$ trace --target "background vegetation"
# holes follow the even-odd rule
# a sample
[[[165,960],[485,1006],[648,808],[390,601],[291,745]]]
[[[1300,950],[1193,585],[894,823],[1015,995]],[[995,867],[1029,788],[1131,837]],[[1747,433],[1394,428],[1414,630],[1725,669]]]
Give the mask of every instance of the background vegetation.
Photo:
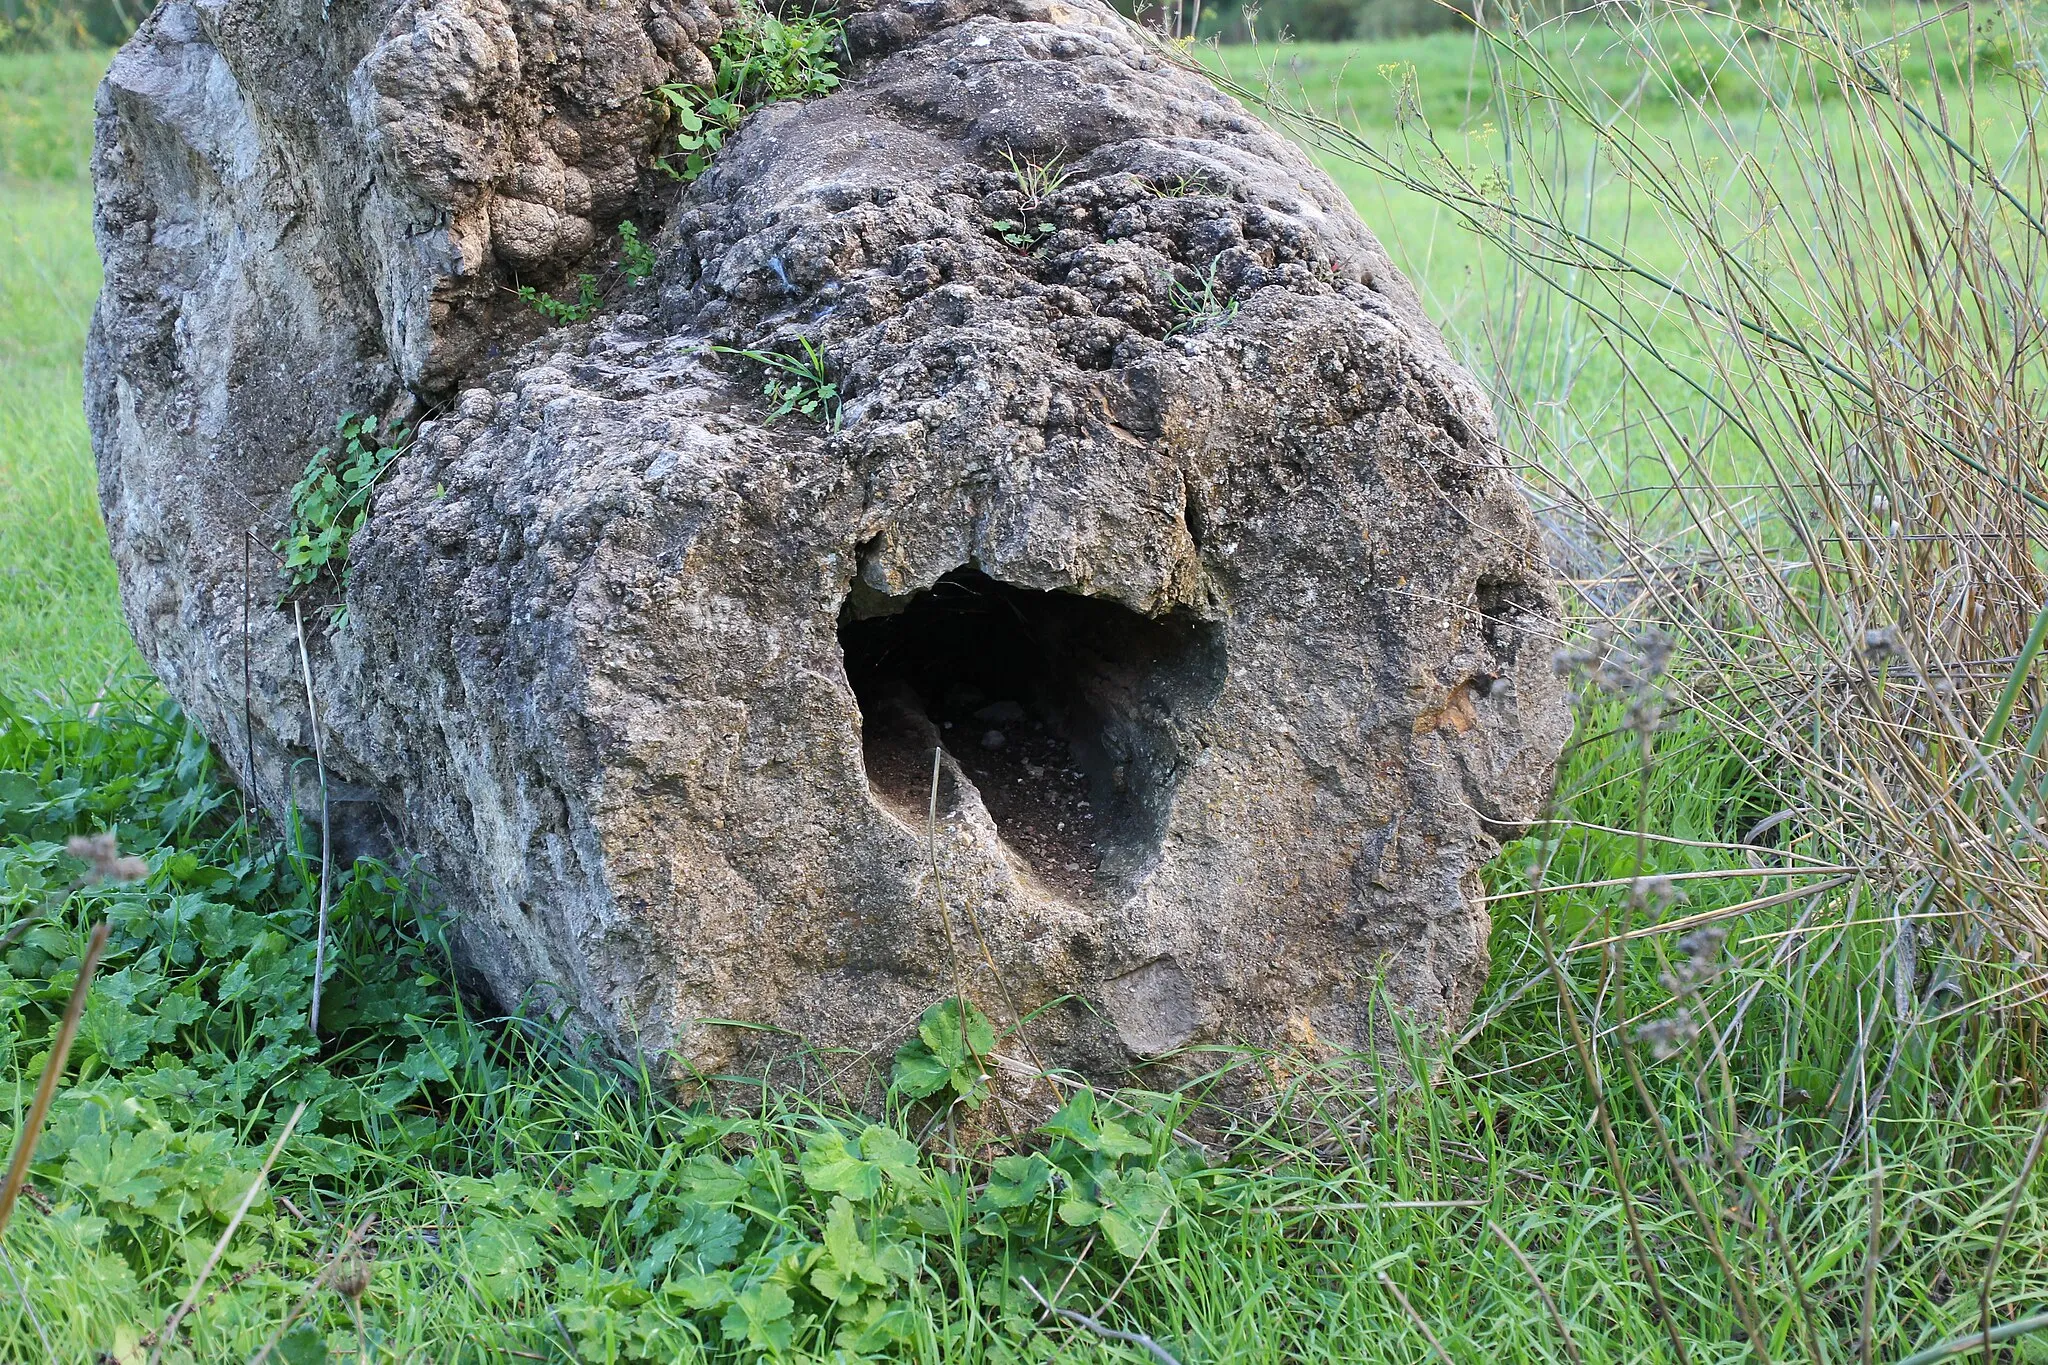
[[[102,49],[125,40],[151,8],[141,0],[0,0],[0,52],[41,52],[69,49]]]
[[[252,826],[203,743],[134,671],[93,506],[76,360],[96,283],[82,170],[97,54],[0,58],[0,346],[0,950],[0,1088],[17,1131],[96,922],[113,931],[24,1201],[0,1243],[0,1358],[82,1360],[676,1360],[680,1359],[1622,1361],[2048,1359],[2031,1334],[2048,1294],[2040,996],[2041,510],[2039,67],[2025,11],[1788,11],[1764,17],[1628,12],[1374,45],[1226,49],[1205,60],[1330,165],[1492,392],[1569,573],[1583,632],[1557,646],[1584,699],[1556,817],[1497,864],[1493,979],[1464,1035],[1414,1052],[1429,1089],[1367,1084],[1309,1050],[1211,1059],[1265,1070],[1284,1097],[1266,1114],[1214,1114],[1193,1091],[1075,1098],[1049,1130],[1009,1134],[979,1075],[1008,1036],[922,1063],[938,1095],[870,1118],[766,1094],[750,1113],[676,1105],[616,1061],[578,1054],[541,1021],[477,1019],[450,988],[432,898],[399,868],[336,869],[320,1031],[309,1027],[319,870],[301,830]],[[116,883],[72,837],[106,831],[148,870]]]

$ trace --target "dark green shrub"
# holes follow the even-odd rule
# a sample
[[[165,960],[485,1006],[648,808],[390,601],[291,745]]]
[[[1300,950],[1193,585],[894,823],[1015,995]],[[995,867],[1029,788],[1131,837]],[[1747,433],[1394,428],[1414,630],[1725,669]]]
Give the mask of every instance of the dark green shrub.
[[[126,41],[150,8],[139,0],[0,0],[0,52],[34,52],[66,47],[113,46]]]

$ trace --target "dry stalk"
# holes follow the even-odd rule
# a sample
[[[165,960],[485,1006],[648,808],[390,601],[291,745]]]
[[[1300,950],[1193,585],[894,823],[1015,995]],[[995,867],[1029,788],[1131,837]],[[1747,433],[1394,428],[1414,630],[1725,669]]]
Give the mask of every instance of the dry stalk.
[[[1488,1229],[1505,1245],[1531,1281],[1572,1365],[1583,1365],[1583,1356],[1554,1298],[1534,1266],[1509,1234],[1489,1217],[1486,1221]]]
[[[1149,1335],[1110,1327],[1092,1316],[1077,1311],[1059,1307],[1047,1300],[1029,1280],[1020,1278],[1019,1282],[1046,1312],[1066,1322],[1083,1328],[1101,1338],[1138,1347],[1146,1351],[1161,1365],[1181,1365],[1177,1359]]]
[[[299,602],[295,598],[293,608],[299,656],[313,742],[320,803],[321,846],[316,935],[316,955],[308,1017],[309,1032],[318,1039],[330,901],[331,867],[331,827],[327,775],[324,759],[324,745]]]
[[[1413,1307],[1405,1294],[1383,1269],[1376,1274],[1379,1282],[1395,1300],[1412,1325],[1428,1345],[1434,1357],[1444,1365],[1455,1365],[1447,1351],[1423,1318]]]
[[[159,1331],[148,1358],[149,1365],[154,1365],[166,1347],[171,1343],[182,1320],[193,1310],[206,1283],[268,1178],[270,1172],[307,1107],[307,1101],[301,1101],[291,1114],[195,1278],[187,1295],[168,1317]]]
[[[43,1068],[27,1117],[24,1121],[0,1193],[0,1237],[4,1234],[27,1178],[28,1169],[59,1080],[77,1031],[92,983],[110,935],[110,926],[104,921],[93,929],[57,1034]]]

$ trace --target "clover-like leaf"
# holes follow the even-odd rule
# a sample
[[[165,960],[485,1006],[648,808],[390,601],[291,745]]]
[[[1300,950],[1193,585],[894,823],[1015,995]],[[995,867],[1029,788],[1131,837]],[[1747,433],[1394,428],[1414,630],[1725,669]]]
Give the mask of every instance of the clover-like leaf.
[[[922,1099],[932,1096],[947,1086],[951,1076],[951,1069],[932,1055],[921,1039],[913,1038],[902,1045],[896,1053],[892,1070],[892,1088],[909,1099]]]
[[[777,1353],[787,1350],[793,1338],[795,1323],[791,1320],[795,1304],[787,1289],[771,1280],[738,1292],[721,1320],[721,1328],[727,1340],[741,1342],[758,1350]]]
[[[884,1174],[882,1164],[865,1158],[850,1146],[844,1135],[827,1129],[814,1137],[800,1157],[799,1169],[806,1184],[817,1192],[842,1194],[857,1201],[871,1199],[881,1191]]]
[[[1097,1189],[1097,1202],[1101,1205],[1100,1224],[1113,1249],[1127,1258],[1137,1258],[1161,1230],[1172,1221],[1174,1198],[1171,1186],[1157,1172],[1140,1170],[1129,1172],[1112,1172],[1102,1177]]]
[[[1049,1188],[1055,1169],[1041,1153],[1005,1155],[995,1160],[980,1200],[985,1207],[998,1210],[1018,1209],[1033,1203]]]

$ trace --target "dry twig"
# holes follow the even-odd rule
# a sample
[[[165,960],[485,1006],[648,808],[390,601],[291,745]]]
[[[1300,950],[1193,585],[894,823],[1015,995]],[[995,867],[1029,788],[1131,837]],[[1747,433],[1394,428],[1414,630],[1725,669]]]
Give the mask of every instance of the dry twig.
[[[32,1104],[19,1134],[4,1184],[0,1186],[0,1237],[4,1234],[28,1174],[28,1168],[68,1055],[76,1034],[91,986],[110,934],[110,926],[104,921],[93,929],[54,1044],[40,1076]]]

